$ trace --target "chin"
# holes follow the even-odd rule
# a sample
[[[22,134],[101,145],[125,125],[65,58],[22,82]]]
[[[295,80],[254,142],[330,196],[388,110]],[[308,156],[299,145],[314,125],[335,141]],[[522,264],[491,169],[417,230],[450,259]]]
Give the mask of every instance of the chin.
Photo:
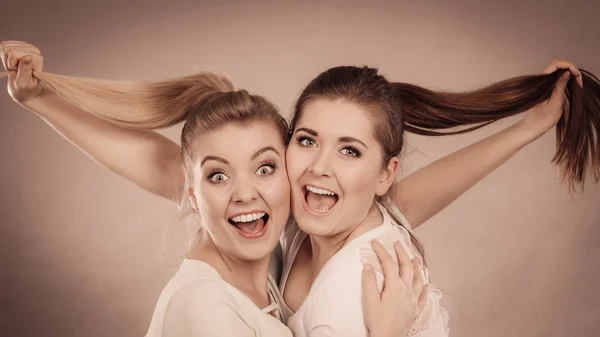
[[[271,254],[277,245],[279,239],[274,237],[273,233],[268,233],[263,239],[258,241],[252,242],[244,242],[239,245],[240,259],[251,262],[258,261],[267,257]]]

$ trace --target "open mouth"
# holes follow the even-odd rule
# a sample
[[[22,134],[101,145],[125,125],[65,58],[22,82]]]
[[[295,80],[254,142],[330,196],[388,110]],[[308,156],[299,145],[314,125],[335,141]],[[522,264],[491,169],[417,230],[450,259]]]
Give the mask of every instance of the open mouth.
[[[250,213],[234,216],[228,219],[229,223],[234,226],[241,235],[246,238],[254,239],[262,237],[266,232],[268,225],[269,215],[264,212],[253,212],[255,213]]]
[[[314,214],[321,215],[326,215],[330,213],[332,209],[336,204],[339,199],[338,195],[331,191],[310,185],[306,185],[303,189],[304,195],[304,205],[306,209],[310,212]]]

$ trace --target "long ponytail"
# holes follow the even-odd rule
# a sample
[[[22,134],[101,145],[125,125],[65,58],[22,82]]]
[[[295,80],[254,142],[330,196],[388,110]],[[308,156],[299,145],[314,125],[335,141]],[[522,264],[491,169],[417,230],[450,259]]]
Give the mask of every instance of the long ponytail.
[[[209,97],[218,93],[232,92],[234,88],[230,80],[224,76],[206,72],[167,80],[152,82],[103,80],[59,75],[42,72],[33,75],[51,90],[75,106],[81,109],[118,125],[140,129],[153,129],[171,126],[185,120],[191,106],[196,106]]]
[[[406,83],[391,83],[400,100],[401,111],[404,119],[404,130],[420,135],[439,136],[462,133],[474,130],[498,120],[524,112],[549,98],[557,81],[566,70],[562,70],[545,75],[515,77],[474,91],[462,93],[452,93],[436,92]],[[561,168],[563,179],[572,188],[577,184],[583,185],[588,169],[592,170],[596,183],[600,179],[600,82],[596,76],[585,70],[581,70],[584,85],[582,89],[573,78],[569,81],[566,91],[568,103],[564,107],[564,112],[556,127],[557,151],[552,161]],[[469,126],[463,129],[449,130],[461,126]]]

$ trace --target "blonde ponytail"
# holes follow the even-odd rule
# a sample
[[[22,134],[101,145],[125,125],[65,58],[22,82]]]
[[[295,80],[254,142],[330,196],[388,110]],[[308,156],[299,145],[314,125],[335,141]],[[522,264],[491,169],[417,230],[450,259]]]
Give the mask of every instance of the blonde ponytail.
[[[235,89],[230,80],[224,76],[213,73],[205,72],[177,78],[153,82],[104,80],[66,76],[42,72],[33,75],[51,90],[78,108],[121,126],[139,129],[153,129],[166,127],[176,124],[185,120],[188,113],[196,106],[215,94],[231,92]],[[8,73],[1,73],[0,78],[8,75]]]

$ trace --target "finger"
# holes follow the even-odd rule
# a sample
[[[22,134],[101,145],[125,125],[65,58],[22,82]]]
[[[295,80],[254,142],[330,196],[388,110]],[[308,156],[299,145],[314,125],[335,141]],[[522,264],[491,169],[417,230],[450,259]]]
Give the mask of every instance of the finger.
[[[377,286],[377,282],[375,273],[371,265],[367,264],[363,267],[362,276],[362,298],[364,311],[367,312],[369,307],[370,309],[379,302],[381,298],[379,290]]]
[[[564,95],[567,83],[568,83],[570,77],[570,73],[569,72],[565,72],[559,79],[556,83],[549,101],[550,104],[556,104],[560,106],[562,106],[564,102]]]
[[[581,76],[581,72],[579,70],[573,63],[563,60],[556,59],[551,61],[544,71],[545,74],[549,74],[552,73],[557,70],[562,69],[569,69],[569,70],[573,75],[578,77]]]
[[[417,303],[417,312],[420,313],[424,308],[427,303],[431,290],[429,285],[425,285],[427,286],[424,286],[418,298]]]
[[[19,61],[17,75],[15,83],[16,88],[22,89],[26,89],[32,87],[33,78],[32,75],[32,64],[33,56],[26,56]]]
[[[413,260],[412,258],[413,272],[412,288],[415,299],[420,294],[424,285],[424,281],[423,276],[421,270],[421,266],[420,261],[418,258],[414,258]]]
[[[403,283],[399,276],[399,268],[397,264],[392,257],[386,250],[376,239],[371,242],[372,247],[376,254],[381,264],[384,274],[385,278],[384,285],[384,289],[397,286]]]
[[[43,57],[40,55],[30,51],[24,49],[16,48],[7,49],[6,59],[6,63],[5,68],[9,71],[17,71],[17,69],[19,62],[22,58],[29,57],[32,59],[32,68],[33,72],[42,72],[43,66]]]
[[[1,52],[0,50],[0,57],[2,61],[2,66],[3,64],[4,69],[8,71],[7,57],[8,55],[7,50],[5,48],[2,48]]]
[[[572,75],[576,77],[578,82],[581,87],[583,87],[582,75],[579,69],[572,63],[567,61],[555,59],[555,60],[551,61],[550,63],[545,70],[544,73],[547,74],[553,73],[555,71],[561,69],[568,69]]]
[[[411,288],[411,284],[413,279],[413,266],[411,260],[403,246],[398,241],[394,243],[394,247],[398,260],[399,265],[400,263],[400,271],[399,275],[409,289]]]
[[[18,59],[12,50],[8,52],[6,57],[7,59],[5,68],[10,71],[14,71],[17,70],[18,60]]]
[[[2,47],[3,48],[10,47],[23,48],[29,46],[34,46],[26,42],[22,41],[10,40],[5,40],[7,41],[3,41],[0,43]]]

